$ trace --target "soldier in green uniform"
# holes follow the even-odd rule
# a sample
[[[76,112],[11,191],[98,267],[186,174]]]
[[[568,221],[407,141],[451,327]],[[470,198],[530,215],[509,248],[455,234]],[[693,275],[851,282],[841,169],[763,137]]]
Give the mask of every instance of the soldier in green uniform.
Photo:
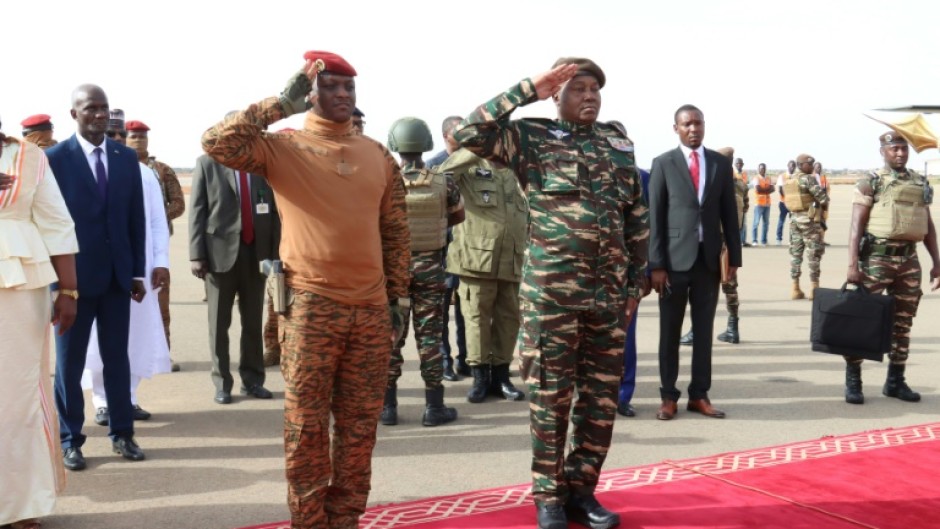
[[[856,181],[849,244],[849,262],[846,281],[863,285],[872,293],[886,292],[895,297],[895,314],[887,378],[882,391],[884,395],[910,402],[920,401],[920,394],[912,390],[905,381],[905,367],[909,352],[911,326],[921,297],[921,269],[917,254],[917,242],[924,242],[932,260],[930,272],[931,290],[940,289],[940,263],[935,226],[930,213],[933,192],[926,178],[905,167],[910,153],[908,143],[900,133],[888,132],[879,136],[885,166]],[[847,356],[845,401],[852,404],[862,404],[864,400],[861,377],[862,358]]]
[[[792,282],[791,299],[813,299],[815,289],[819,286],[820,262],[825,250],[822,239],[822,228],[816,214],[817,209],[828,205],[829,198],[816,179],[813,173],[814,158],[807,154],[800,154],[796,161],[797,172],[782,186],[785,193],[784,199],[791,214],[790,233],[791,276]],[[808,250],[807,259],[811,283],[809,295],[805,295],[800,288],[800,279],[804,250]]]
[[[397,382],[400,377],[403,360],[401,351],[407,336],[408,319],[413,312],[415,338],[419,355],[420,371],[425,384],[426,407],[422,421],[423,426],[435,426],[454,421],[457,417],[456,409],[444,406],[443,366],[440,349],[443,327],[442,307],[444,290],[443,250],[446,244],[447,227],[458,224],[464,220],[463,201],[454,180],[425,168],[421,155],[434,147],[429,128],[423,120],[407,116],[394,122],[388,135],[388,149],[399,154],[402,164],[402,175],[407,194],[406,200],[411,238],[411,250],[409,296],[411,300],[411,310],[405,310],[404,332],[392,352],[389,365],[389,374],[384,404],[380,419],[383,425],[397,425]]]
[[[533,498],[536,504],[538,528],[565,529],[569,519],[596,529],[615,527],[621,518],[600,505],[593,494],[610,444],[621,375],[626,323],[642,295],[649,233],[648,215],[635,165],[634,148],[620,122],[598,122],[605,74],[597,64],[586,58],[561,58],[548,72],[523,80],[474,110],[454,136],[468,150],[512,169],[526,193],[529,206],[529,241],[521,283],[522,327],[519,340],[522,374],[529,388],[532,447]],[[515,108],[549,98],[557,105],[558,119],[509,119]],[[565,455],[569,418],[573,424],[570,451]]]
[[[528,207],[514,172],[506,167],[495,165],[465,149],[461,149],[450,155],[439,170],[446,175],[451,175],[465,198],[466,220],[453,229],[453,239],[448,249],[447,272],[459,276],[458,292],[465,325],[467,358],[475,382],[466,399],[472,403],[482,403],[490,392],[514,401],[523,399],[525,395],[514,387],[510,379],[510,365],[519,327],[519,286],[525,249]]]

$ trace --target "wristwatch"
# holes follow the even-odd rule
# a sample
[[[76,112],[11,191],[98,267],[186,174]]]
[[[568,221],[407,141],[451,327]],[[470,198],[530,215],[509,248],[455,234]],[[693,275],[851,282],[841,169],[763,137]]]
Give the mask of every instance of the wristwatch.
[[[58,289],[57,291],[58,295],[65,295],[71,297],[75,300],[79,300],[79,291],[75,289]]]

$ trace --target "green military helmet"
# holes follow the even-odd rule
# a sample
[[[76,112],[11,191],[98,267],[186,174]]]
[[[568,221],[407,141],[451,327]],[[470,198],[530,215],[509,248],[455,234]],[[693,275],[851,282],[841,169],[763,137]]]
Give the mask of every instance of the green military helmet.
[[[405,117],[399,119],[394,122],[389,132],[388,139],[388,147],[390,151],[398,153],[420,153],[427,152],[433,149],[433,141],[431,132],[426,122],[418,118],[412,117]]]

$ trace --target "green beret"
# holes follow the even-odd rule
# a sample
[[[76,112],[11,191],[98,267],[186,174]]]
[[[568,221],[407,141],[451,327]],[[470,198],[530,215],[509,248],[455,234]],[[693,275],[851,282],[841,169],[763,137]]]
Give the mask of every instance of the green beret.
[[[879,136],[880,145],[883,146],[894,144],[908,144],[907,140],[900,134],[893,131],[889,131]]]
[[[579,67],[578,74],[582,73],[591,75],[595,77],[600,87],[603,88],[606,82],[606,77],[603,71],[596,63],[589,59],[577,57],[561,57],[552,66],[553,70],[554,68],[564,64],[575,64]]]

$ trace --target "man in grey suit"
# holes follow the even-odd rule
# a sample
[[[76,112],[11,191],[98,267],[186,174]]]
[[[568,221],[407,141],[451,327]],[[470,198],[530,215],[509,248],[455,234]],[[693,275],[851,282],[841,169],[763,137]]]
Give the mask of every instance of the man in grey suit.
[[[271,188],[262,177],[230,169],[203,155],[197,161],[192,177],[191,203],[189,213],[191,269],[194,276],[205,280],[209,310],[209,339],[213,365],[211,376],[216,388],[215,401],[220,404],[231,404],[233,382],[230,367],[228,331],[232,320],[232,308],[237,293],[241,325],[239,372],[242,383],[241,394],[266,399],[273,396],[264,386],[265,372],[263,363],[262,324],[265,279],[260,271],[259,262],[266,259],[277,259],[280,236],[280,222]]]
[[[742,260],[732,168],[727,158],[702,146],[705,131],[703,112],[693,105],[685,105],[676,110],[673,127],[680,139],[680,146],[661,155],[653,161],[649,186],[650,210],[649,266],[652,286],[660,295],[660,333],[659,356],[662,404],[657,414],[659,420],[669,420],[675,416],[680,392],[676,388],[679,364],[679,343],[686,305],[690,303],[694,333],[691,382],[688,388],[688,410],[723,419],[725,413],[711,406],[708,394],[711,384],[711,358],[712,334],[721,277],[720,256],[723,239],[729,250],[729,279],[733,278]]]

